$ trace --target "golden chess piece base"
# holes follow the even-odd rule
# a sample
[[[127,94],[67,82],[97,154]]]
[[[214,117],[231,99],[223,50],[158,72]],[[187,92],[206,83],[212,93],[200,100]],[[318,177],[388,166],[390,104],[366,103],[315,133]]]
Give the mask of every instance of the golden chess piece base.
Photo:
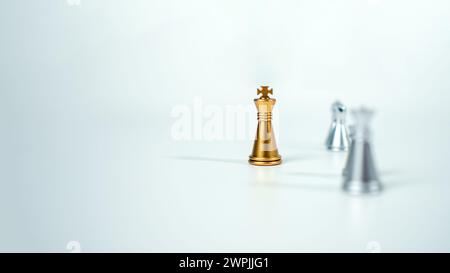
[[[276,159],[276,158],[270,161],[264,161],[250,157],[250,159],[248,160],[250,164],[257,166],[273,166],[281,164],[282,162],[281,158]]]
[[[249,163],[253,165],[260,166],[271,166],[278,165],[282,163],[281,157],[278,153],[278,150],[267,151],[263,151],[259,148],[260,144],[259,145],[258,140],[255,140],[254,147],[252,155],[250,155],[249,159]]]

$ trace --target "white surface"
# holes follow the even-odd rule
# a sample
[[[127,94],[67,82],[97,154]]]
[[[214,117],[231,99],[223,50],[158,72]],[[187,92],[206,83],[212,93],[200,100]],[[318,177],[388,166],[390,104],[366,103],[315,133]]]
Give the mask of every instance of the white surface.
[[[131,1],[81,1],[79,6],[64,1],[3,1],[0,5],[0,27],[2,39],[0,54],[0,141],[0,251],[68,251],[71,245],[80,246],[82,251],[362,251],[450,251],[450,190],[449,69],[450,2],[446,1],[312,1]],[[195,98],[201,99],[205,108],[215,104],[221,112],[228,105],[244,105],[251,109],[256,87],[261,84],[270,84],[278,101],[276,107],[279,121],[275,126],[279,149],[285,161],[282,166],[265,168],[252,167],[246,163],[253,140],[175,140],[170,132],[176,119],[171,116],[178,104],[193,109]],[[351,107],[366,104],[378,110],[373,124],[375,155],[386,190],[379,197],[353,198],[340,191],[340,174],[344,155],[325,152],[323,144],[330,121],[329,106],[337,97]],[[253,111],[247,130],[254,131],[256,115]]]
[[[368,252],[367,243],[377,241],[383,251],[448,251],[450,247],[449,195],[448,144],[448,131],[440,135],[438,124],[427,124],[429,135],[421,134],[419,130],[424,124],[417,116],[418,123],[409,123],[399,128],[396,122],[384,123],[386,137],[383,142],[380,128],[375,136],[374,147],[382,179],[387,189],[380,196],[365,198],[350,197],[340,191],[341,181],[339,175],[345,154],[328,153],[322,148],[323,135],[315,135],[316,141],[306,140],[307,130],[302,132],[300,122],[288,130],[294,134],[280,143],[279,147],[285,161],[283,165],[275,167],[256,167],[248,165],[246,161],[251,149],[251,141],[235,142],[173,142],[165,126],[149,128],[122,123],[110,127],[106,120],[93,122],[88,126],[62,126],[57,129],[41,128],[33,133],[34,141],[41,146],[30,145],[24,137],[16,139],[22,146],[16,148],[6,170],[9,180],[3,180],[2,201],[2,251],[65,251],[66,244],[72,240],[80,242],[82,251],[357,251]],[[410,138],[405,137],[408,132],[417,132]],[[47,141],[47,133],[54,137],[51,142]]]

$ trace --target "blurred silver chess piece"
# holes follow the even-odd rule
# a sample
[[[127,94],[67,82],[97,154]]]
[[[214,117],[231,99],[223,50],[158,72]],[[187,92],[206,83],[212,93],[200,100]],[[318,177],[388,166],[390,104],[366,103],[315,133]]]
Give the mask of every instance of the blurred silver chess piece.
[[[351,142],[346,164],[343,173],[344,179],[343,190],[351,194],[371,194],[380,192],[382,188],[375,165],[371,148],[371,135],[369,124],[373,115],[373,111],[362,107],[351,112],[353,117],[354,117],[355,123],[351,133]]]
[[[349,144],[351,147],[351,143],[354,137],[354,132],[355,130],[353,125],[349,125],[348,128],[349,138],[350,144]],[[344,176],[346,176],[346,167],[347,167],[345,164],[342,174]],[[349,155],[349,153],[347,153],[347,156],[345,162],[347,162]]]
[[[326,142],[326,146],[328,150],[335,151],[344,151],[348,150],[349,144],[349,138],[347,129],[346,124],[346,119],[347,109],[345,105],[338,101],[332,104],[332,121]]]

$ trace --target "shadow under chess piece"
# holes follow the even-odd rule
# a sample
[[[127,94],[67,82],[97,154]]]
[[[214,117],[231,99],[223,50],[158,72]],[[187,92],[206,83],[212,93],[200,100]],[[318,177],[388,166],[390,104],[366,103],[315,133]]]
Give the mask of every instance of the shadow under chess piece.
[[[332,121],[326,142],[326,146],[328,150],[335,151],[347,151],[349,146],[349,137],[346,125],[346,114],[347,110],[346,106],[338,101],[336,101],[332,106],[332,115],[333,113]]]
[[[355,125],[352,131],[352,137],[349,152],[343,174],[344,176],[343,190],[351,194],[371,194],[378,193],[382,190],[382,186],[379,180],[378,174],[375,165],[371,148],[371,144],[369,123],[373,115],[373,112],[365,108],[361,108],[355,111],[352,111],[352,114],[355,119]]]
[[[273,90],[266,86],[261,86],[261,89],[257,89],[257,95],[261,94],[261,98],[253,99],[258,111],[258,122],[257,131],[252,153],[249,158],[249,163],[258,166],[271,166],[281,164],[281,156],[279,155],[272,126],[272,109],[276,101],[275,99],[269,97],[268,94],[273,94]]]

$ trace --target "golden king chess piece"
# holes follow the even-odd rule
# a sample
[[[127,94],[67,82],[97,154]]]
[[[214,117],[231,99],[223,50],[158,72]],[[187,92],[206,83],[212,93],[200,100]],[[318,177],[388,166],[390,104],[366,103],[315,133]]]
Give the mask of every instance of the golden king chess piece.
[[[249,163],[258,166],[271,166],[281,164],[281,156],[279,155],[272,127],[272,109],[276,101],[274,98],[270,98],[267,94],[273,94],[273,89],[271,89],[267,86],[261,86],[261,88],[257,90],[257,95],[261,94],[261,98],[253,99],[258,111],[258,122],[257,131],[252,153],[249,158]]]

